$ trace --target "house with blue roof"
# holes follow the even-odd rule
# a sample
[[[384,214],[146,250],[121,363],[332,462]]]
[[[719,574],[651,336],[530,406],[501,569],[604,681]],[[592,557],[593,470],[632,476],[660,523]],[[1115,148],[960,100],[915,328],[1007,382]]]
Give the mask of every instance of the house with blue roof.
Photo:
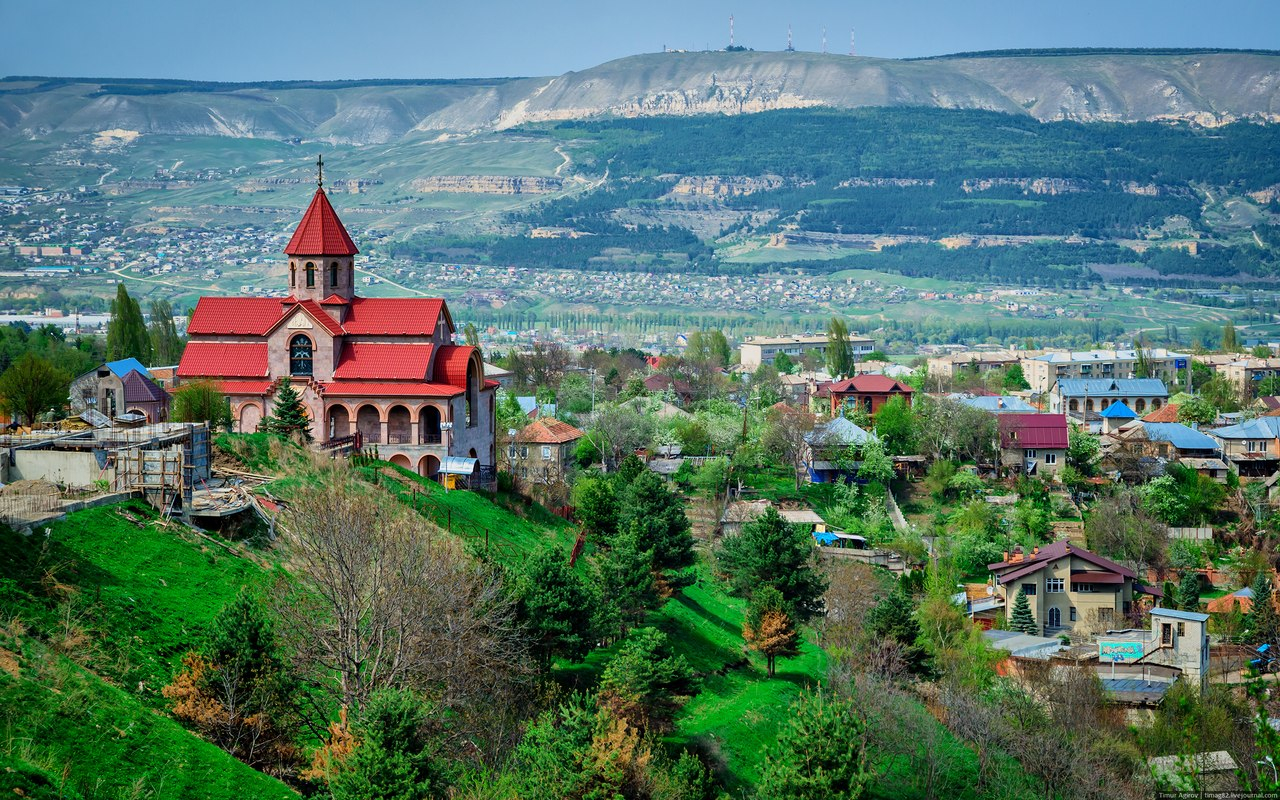
[[[1064,413],[1078,422],[1086,422],[1093,414],[1102,412],[1115,403],[1122,403],[1137,416],[1162,408],[1168,401],[1169,393],[1163,380],[1151,378],[1109,379],[1082,379],[1059,379],[1049,394],[1049,413]]]
[[[994,414],[1013,413],[1034,413],[1039,410],[1019,397],[1006,395],[998,396],[982,396],[965,393],[951,393],[947,398],[972,408]]]
[[[803,461],[809,482],[824,483],[840,480],[851,481],[855,479],[858,462],[849,460],[850,453],[857,454],[861,447],[877,438],[874,433],[868,432],[843,416],[837,416],[829,422],[819,425],[805,437],[806,444]]]
[[[1223,458],[1218,439],[1182,423],[1166,423],[1132,420],[1119,428],[1105,434],[1102,439],[1102,462],[1104,469],[1127,481],[1140,482],[1163,474],[1168,464],[1180,464],[1220,483],[1225,483],[1230,467]]]
[[[90,411],[100,412],[110,419],[134,414],[133,420],[149,423],[162,422],[168,419],[170,396],[158,383],[147,368],[137,359],[132,357],[108,362],[75,378],[70,385],[69,402],[72,413],[78,415]]]
[[[1268,477],[1275,473],[1280,465],[1280,417],[1267,416],[1249,420],[1238,424],[1212,430],[1210,434],[1219,442],[1225,459],[1243,477]]]

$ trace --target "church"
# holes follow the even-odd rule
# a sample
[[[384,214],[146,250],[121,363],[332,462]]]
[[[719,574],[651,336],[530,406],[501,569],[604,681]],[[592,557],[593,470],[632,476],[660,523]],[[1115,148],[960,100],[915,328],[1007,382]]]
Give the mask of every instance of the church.
[[[359,252],[324,192],[322,171],[316,193],[284,252],[288,259],[288,298],[200,297],[187,329],[189,339],[178,369],[179,381],[206,379],[216,382],[230,404],[235,431],[252,433],[271,411],[278,380],[287,379],[299,393],[309,415],[314,440],[321,443],[356,435],[363,448],[376,446],[379,457],[434,478],[448,456],[476,459],[476,474],[483,477],[494,471],[495,381],[485,379],[481,354],[475,347],[454,345],[455,326],[443,298],[363,298],[355,294],[354,256]]]

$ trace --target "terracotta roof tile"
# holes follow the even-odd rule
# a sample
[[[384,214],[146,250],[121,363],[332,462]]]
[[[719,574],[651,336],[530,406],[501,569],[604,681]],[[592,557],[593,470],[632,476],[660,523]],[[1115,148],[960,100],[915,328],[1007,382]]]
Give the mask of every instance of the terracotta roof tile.
[[[1179,422],[1178,405],[1174,404],[1166,404],[1160,408],[1145,415],[1142,419],[1145,422]]]
[[[275,382],[268,380],[259,381],[218,381],[218,388],[224,395],[233,396],[264,396],[272,393]]]
[[[441,298],[357,298],[353,299],[343,326],[347,333],[357,335],[381,335],[432,336],[436,332],[440,315],[448,313]]]
[[[476,351],[475,347],[450,345],[439,348],[434,369],[434,380],[464,388],[466,387],[467,368],[473,355]]]
[[[323,255],[350,256],[359,252],[329,201],[323,189],[318,188],[300,223],[284,251],[288,255],[304,255],[319,256]]]
[[[562,444],[578,440],[584,436],[584,432],[569,424],[553,418],[540,418],[516,433],[516,442],[543,444]]]
[[[212,377],[221,378],[262,378],[268,375],[268,356],[266,343],[236,343],[192,341],[186,345],[178,369],[178,375],[182,378]]]
[[[324,396],[343,397],[381,396],[386,397],[452,397],[463,393],[464,389],[454,386],[436,383],[412,382],[339,381],[321,385]]]
[[[862,374],[831,384],[830,392],[836,394],[861,393],[901,393],[908,394],[914,391],[911,387],[885,375],[873,374]]]
[[[353,342],[344,347],[333,376],[337,380],[426,380],[434,346],[429,344],[367,343]]]
[[[191,335],[264,335],[279,321],[285,309],[280,299],[248,297],[200,297],[187,330]]]

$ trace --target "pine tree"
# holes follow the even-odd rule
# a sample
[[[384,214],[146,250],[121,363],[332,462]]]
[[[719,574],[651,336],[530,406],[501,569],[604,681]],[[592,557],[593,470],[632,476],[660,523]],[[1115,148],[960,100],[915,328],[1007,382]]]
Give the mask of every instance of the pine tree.
[[[151,362],[151,341],[138,303],[130,297],[123,283],[119,283],[117,291],[117,295],[111,306],[112,317],[108,325],[106,348],[108,361],[128,358],[136,358],[145,365]]]
[[[1193,571],[1187,571],[1182,576],[1177,591],[1178,608],[1190,611],[1199,611],[1200,597],[1200,575]]]
[[[739,534],[726,540],[718,556],[718,565],[729,574],[736,591],[745,595],[758,593],[763,586],[778,590],[787,605],[803,620],[817,613],[821,606],[821,598],[827,587],[825,579],[815,568],[814,548],[810,536],[781,517],[772,505],[760,517],[745,524]]]
[[[1025,592],[1020,589],[1016,598],[1009,624],[1011,630],[1030,635],[1039,635],[1041,631],[1040,627],[1036,622],[1030,606],[1029,600]]]
[[[639,623],[647,611],[657,606],[659,601],[653,575],[653,551],[640,546],[634,527],[614,537],[610,550],[601,552],[597,559],[595,578],[602,616],[610,619],[620,634],[625,634],[629,628]]]
[[[278,382],[272,414],[262,421],[260,427],[263,431],[287,438],[298,438],[305,443],[310,443],[313,437],[310,428],[311,422],[299,394],[287,379],[283,378]]]
[[[531,640],[531,647],[543,670],[549,669],[553,657],[562,657],[572,661],[580,661],[592,647],[595,618],[592,610],[596,601],[581,575],[569,566],[567,554],[548,548],[529,559],[516,579],[515,593],[519,618],[525,625]]]
[[[403,798],[435,797],[444,796],[445,783],[442,766],[433,756],[441,747],[430,734],[428,707],[408,690],[387,688],[374,693],[360,718],[353,726],[359,745],[326,775],[333,800],[399,800]]]
[[[765,754],[758,796],[768,798],[786,798],[790,800],[855,800],[863,796],[867,784],[872,780],[867,749],[867,721],[858,712],[852,699],[840,700],[815,692],[804,694],[792,708],[775,744]]]
[[[1250,641],[1255,644],[1268,643],[1274,645],[1280,644],[1280,618],[1275,609],[1272,583],[1266,572],[1260,572],[1251,586],[1254,595],[1250,620]]]
[[[692,583],[693,577],[686,569],[694,564],[695,558],[690,523],[685,513],[683,500],[669,489],[655,473],[645,469],[621,493],[619,530],[635,530],[641,547],[653,549],[653,565],[666,589],[675,592]]]
[[[767,677],[773,677],[775,673],[775,664],[777,656],[795,656],[798,652],[798,636],[792,615],[781,593],[775,587],[765,585],[753,593],[743,626],[743,636],[749,646],[766,657]]]

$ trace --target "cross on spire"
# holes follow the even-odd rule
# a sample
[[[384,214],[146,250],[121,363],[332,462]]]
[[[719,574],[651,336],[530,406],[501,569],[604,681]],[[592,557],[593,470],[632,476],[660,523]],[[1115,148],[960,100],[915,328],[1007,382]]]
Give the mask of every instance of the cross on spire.
[[[322,155],[318,155],[317,162],[317,168],[318,172],[317,179],[317,183],[318,187],[323,188],[323,160]]]

